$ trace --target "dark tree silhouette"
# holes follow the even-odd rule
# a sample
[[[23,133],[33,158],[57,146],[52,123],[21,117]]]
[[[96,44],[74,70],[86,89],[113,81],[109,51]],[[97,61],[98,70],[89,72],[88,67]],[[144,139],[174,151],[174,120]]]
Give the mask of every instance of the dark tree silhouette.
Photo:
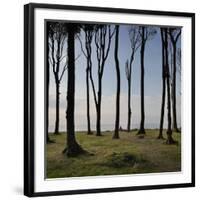
[[[141,117],[140,128],[138,132],[138,134],[145,134],[144,124],[145,120],[144,102],[144,68],[145,70],[144,62],[144,58],[145,48],[147,40],[152,38],[155,33],[156,35],[156,30],[152,28],[148,27],[141,26],[139,32],[140,32],[141,42],[140,54],[141,72],[141,104]]]
[[[47,22],[46,27],[47,36],[46,39],[46,46],[47,50],[46,55],[47,59],[46,64],[47,69],[46,70],[47,73],[46,74],[47,90],[46,96],[48,97],[47,102],[46,109],[47,107],[47,127],[46,138],[46,142],[49,143],[51,142],[49,135],[49,80],[50,74],[49,53],[50,52],[49,49],[49,41],[50,27],[50,23]]]
[[[115,126],[115,130],[113,135],[113,139],[119,139],[119,130],[120,114],[120,83],[121,85],[120,80],[120,72],[119,63],[118,54],[119,38],[119,25],[116,25],[115,28],[115,47],[114,54],[116,70],[117,81],[117,85],[116,100],[116,113]]]
[[[75,103],[75,35],[80,31],[80,27],[78,24],[68,23],[67,26],[67,31],[68,35],[67,42],[68,50],[67,48],[68,64],[68,75],[67,94],[67,108],[66,112],[67,128],[67,148],[62,152],[65,153],[69,156],[75,156],[79,154],[85,153],[85,149],[84,151],[81,146],[77,143],[75,136],[75,123],[74,119]]]
[[[66,38],[66,31],[65,27],[63,23],[55,22],[51,22],[50,29],[51,29],[50,34],[50,38],[49,45],[51,50],[51,54],[50,58],[52,65],[53,72],[55,80],[56,90],[56,112],[55,127],[54,134],[59,134],[59,113],[60,93],[60,84],[65,71],[66,71],[67,68],[65,63],[61,70],[61,61],[67,56],[63,56],[63,50]]]
[[[181,75],[181,50],[179,47],[177,50],[177,63],[178,67],[178,71]]]
[[[164,32],[163,28],[160,28],[161,39],[162,43],[162,96],[161,109],[160,126],[159,132],[158,139],[164,139],[163,134],[163,126],[164,120],[165,104],[166,88],[166,62],[165,47]]]
[[[131,89],[132,71],[132,67],[136,51],[137,51],[141,43],[139,32],[139,27],[137,26],[132,26],[129,30],[129,35],[131,46],[131,55],[129,60],[127,59],[125,66],[126,77],[128,82],[128,116],[127,129],[128,133],[130,131],[131,123],[131,113],[132,115],[131,106]]]
[[[142,39],[140,54],[141,70],[141,117],[140,128],[138,134],[145,134],[144,123],[145,118],[144,107],[144,59],[145,43],[146,43],[145,40],[145,27],[141,27],[141,41]]]
[[[101,111],[102,91],[102,81],[105,64],[106,60],[107,60],[111,44],[111,40],[115,30],[111,31],[111,25],[97,25],[95,28],[95,39],[96,51],[98,67],[98,91],[96,95],[96,91],[93,79],[92,73],[92,69],[91,67],[90,74],[90,79],[91,81],[94,98],[96,109],[97,116],[96,123],[96,136],[101,136]]]
[[[181,81],[181,48],[178,48],[177,51],[177,70],[180,76],[180,83]],[[179,92],[180,96],[181,94],[181,89]]]
[[[85,51],[84,49],[80,37],[78,37],[79,41],[80,41],[81,47],[83,53],[86,58],[87,62],[86,73],[86,88],[87,112],[87,123],[88,129],[87,134],[93,134],[91,130],[90,119],[90,99],[89,80],[90,72],[92,65],[92,61],[91,57],[92,51],[92,47],[91,47],[94,34],[94,31],[95,25],[87,24],[83,25],[82,24],[82,29],[85,35]]]
[[[177,42],[181,34],[181,29],[174,28],[170,28],[169,30],[170,40],[171,38],[172,50],[172,54],[173,58],[171,58],[172,60],[172,102],[173,120],[173,128],[176,132],[180,132],[179,128],[178,130],[177,121],[176,104],[176,79],[177,63],[177,59],[176,61],[177,55]]]
[[[166,143],[169,144],[173,144],[177,142],[175,141],[174,140],[172,136],[171,119],[171,103],[170,86],[170,74],[169,65],[168,44],[168,29],[166,28],[164,28],[164,32],[163,36],[164,34],[165,54],[164,52],[165,56],[165,64],[166,76],[167,92],[167,109],[168,111],[167,116],[168,120],[167,135],[167,139]]]

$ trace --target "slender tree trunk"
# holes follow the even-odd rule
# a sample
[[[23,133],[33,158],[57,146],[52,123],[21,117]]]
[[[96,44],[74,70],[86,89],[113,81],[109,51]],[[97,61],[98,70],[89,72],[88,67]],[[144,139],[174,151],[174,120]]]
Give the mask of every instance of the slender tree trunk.
[[[140,54],[141,62],[141,117],[140,128],[138,132],[138,134],[145,134],[144,123],[145,119],[144,104],[144,56],[145,46],[144,35],[145,27],[142,27],[142,41]]]
[[[116,25],[116,29],[115,44],[115,50],[114,54],[115,60],[116,69],[117,81],[117,85],[116,102],[116,112],[115,127],[115,131],[113,137],[113,139],[119,139],[119,129],[120,113],[120,72],[118,56],[118,51],[119,35],[119,25]]]
[[[172,137],[171,119],[171,103],[170,86],[170,73],[169,69],[168,54],[168,42],[167,29],[165,29],[165,47],[166,63],[166,73],[167,89],[167,102],[168,116],[167,114],[168,122],[167,135],[167,139],[166,143],[169,144],[174,144],[175,142]]]
[[[56,56],[57,60],[56,58],[57,62],[54,64],[56,65],[56,69],[54,73],[55,78],[56,90],[56,114],[55,125],[55,129],[54,134],[57,134],[55,135],[59,134],[59,108],[60,110],[59,106],[60,90],[59,92],[60,86],[59,78],[60,62],[59,58],[60,52],[61,38],[59,37],[57,41],[57,49]]]
[[[86,90],[87,106],[87,125],[88,129],[87,133],[88,135],[92,134],[91,130],[90,119],[90,100],[89,85],[89,74],[90,66],[89,68],[90,63],[89,65],[89,60],[87,60],[87,64],[86,75]]]
[[[98,84],[99,88],[98,89],[98,93],[97,98],[98,96],[97,105],[97,118],[96,127],[97,133],[96,131],[96,136],[101,136],[101,106],[102,90],[102,79],[101,75],[99,75],[98,80]]]
[[[96,93],[93,79],[92,74],[92,68],[90,68],[89,75],[91,83],[93,93],[94,99],[96,109],[96,113],[98,116],[98,99],[96,97]],[[98,120],[96,118],[96,133],[97,135],[97,131],[98,127],[97,129],[98,125],[97,127]]]
[[[166,85],[165,78],[163,78],[162,85],[163,89],[162,93],[162,97],[161,110],[160,126],[159,132],[158,139],[164,139],[163,134],[163,129],[164,117],[165,103],[166,89]]]
[[[161,111],[160,123],[160,127],[159,132],[158,139],[164,139],[163,134],[163,126],[164,118],[165,104],[166,88],[165,72],[165,60],[164,45],[163,31],[161,28],[161,32],[162,46],[162,96]]]
[[[46,79],[47,83],[47,95],[46,93],[47,103],[46,107],[47,109],[47,123],[46,138],[46,142],[48,143],[50,142],[49,133],[49,81],[50,73],[49,58],[49,37],[50,36],[46,37],[46,43],[47,51],[46,56],[47,72],[47,79],[46,77],[47,81]],[[49,34],[49,26],[47,22],[47,34]]]
[[[97,26],[97,28],[95,31],[95,41],[97,57],[98,69],[98,91],[96,95],[96,93],[93,80],[92,79],[92,73],[90,73],[91,83],[92,81],[92,86],[94,97],[96,108],[97,115],[96,122],[96,136],[101,136],[101,109],[102,89],[102,80],[105,63],[108,56],[109,50],[110,50],[111,40],[112,37],[114,32],[112,33],[110,26],[111,25],[99,25],[101,26]]]
[[[56,116],[55,125],[55,129],[54,134],[59,134],[59,109],[60,95],[60,84],[58,80],[56,80]]]
[[[172,137],[171,121],[171,106],[170,91],[170,86],[169,75],[167,78],[167,98],[168,104],[167,102],[168,116],[168,122],[167,135],[167,139],[166,143],[169,144],[175,143],[174,142],[174,141]]]
[[[85,152],[76,141],[75,134],[75,124],[74,120],[75,102],[75,42],[74,29],[73,24],[70,28],[69,26],[68,35],[68,52],[67,50],[68,56],[68,76],[67,95],[67,109],[66,113],[67,125],[67,149],[63,151],[69,156],[75,156],[77,155]]]
[[[127,131],[130,132],[131,120],[131,73],[130,76],[128,80],[128,118]]]
[[[173,116],[173,128],[176,132],[180,132],[177,126],[177,122],[176,107],[176,44],[173,44],[173,77],[172,92],[172,97],[173,101],[172,99]]]

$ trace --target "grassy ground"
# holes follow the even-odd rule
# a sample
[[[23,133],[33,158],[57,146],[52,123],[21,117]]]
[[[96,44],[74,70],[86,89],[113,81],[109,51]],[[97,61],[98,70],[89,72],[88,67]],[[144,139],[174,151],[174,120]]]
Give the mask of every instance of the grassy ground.
[[[47,178],[74,177],[100,175],[109,175],[143,173],[165,172],[180,171],[181,169],[181,133],[173,133],[174,139],[178,141],[178,145],[166,145],[164,140],[160,140],[156,139],[158,132],[157,130],[147,130],[145,138],[142,139],[137,137],[135,131],[129,133],[125,132],[120,132],[120,140],[112,140],[112,132],[104,132],[102,137],[97,137],[94,135],[86,135],[86,133],[76,133],[77,140],[82,147],[89,152],[95,155],[84,155],[73,158],[66,157],[62,152],[65,147],[66,138],[66,134],[62,133],[56,136],[51,135],[51,139],[55,140],[55,143],[48,144],[46,148],[47,162]]]

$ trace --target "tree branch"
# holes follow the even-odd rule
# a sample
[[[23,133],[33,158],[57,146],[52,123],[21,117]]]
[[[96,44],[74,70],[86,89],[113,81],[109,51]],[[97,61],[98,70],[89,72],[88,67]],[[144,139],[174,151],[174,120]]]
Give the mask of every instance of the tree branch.
[[[86,58],[87,58],[87,56],[85,52],[83,47],[82,42],[78,34],[77,33],[77,37],[80,43],[81,49],[81,50]]]

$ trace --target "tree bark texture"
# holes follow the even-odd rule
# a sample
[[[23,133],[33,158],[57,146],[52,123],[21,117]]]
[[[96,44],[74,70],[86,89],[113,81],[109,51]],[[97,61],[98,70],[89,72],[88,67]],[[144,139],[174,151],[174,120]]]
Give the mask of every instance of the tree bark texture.
[[[120,113],[120,70],[119,65],[118,52],[119,36],[119,25],[116,25],[116,29],[115,42],[115,48],[114,53],[116,69],[117,83],[116,101],[116,114],[115,125],[115,129],[113,137],[115,139],[119,139],[119,129]]]
[[[161,32],[162,48],[162,95],[161,110],[160,125],[159,133],[158,138],[158,139],[162,139],[164,138],[163,135],[163,128],[164,118],[165,108],[165,104],[166,88],[166,81],[165,66],[166,64],[165,59],[165,55],[164,51],[165,53],[164,41],[163,28],[161,28],[160,32]]]
[[[141,70],[141,117],[140,128],[138,132],[138,134],[145,134],[144,123],[145,119],[144,104],[144,59],[145,43],[144,35],[145,33],[145,27],[142,27],[142,33],[140,34],[142,34],[141,38],[142,36],[142,41],[140,54]]]
[[[84,153],[84,151],[76,141],[75,134],[75,123],[74,119],[75,103],[75,34],[74,27],[75,26],[71,25],[68,30],[68,52],[67,50],[68,56],[68,75],[67,94],[67,109],[66,113],[67,123],[67,149],[66,154],[69,156],[75,156],[79,154]]]

